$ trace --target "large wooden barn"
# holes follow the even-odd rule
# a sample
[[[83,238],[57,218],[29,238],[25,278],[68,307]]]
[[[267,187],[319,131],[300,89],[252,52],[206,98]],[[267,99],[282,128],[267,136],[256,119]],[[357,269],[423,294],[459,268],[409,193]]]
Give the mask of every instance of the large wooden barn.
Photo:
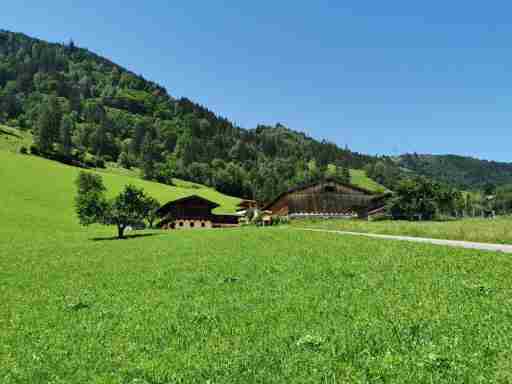
[[[212,210],[220,206],[216,203],[196,195],[186,197],[166,203],[156,213],[162,219],[158,225],[162,229],[185,229],[235,227],[239,225],[238,221],[239,217],[235,215],[218,215],[213,213]]]
[[[344,184],[331,180],[325,181],[299,187],[290,190],[280,195],[271,202],[265,206],[264,210],[270,212],[274,216],[287,216],[291,218],[319,216],[324,217],[353,217],[366,218],[370,215],[381,211],[385,202],[386,195],[378,194],[350,184]]]

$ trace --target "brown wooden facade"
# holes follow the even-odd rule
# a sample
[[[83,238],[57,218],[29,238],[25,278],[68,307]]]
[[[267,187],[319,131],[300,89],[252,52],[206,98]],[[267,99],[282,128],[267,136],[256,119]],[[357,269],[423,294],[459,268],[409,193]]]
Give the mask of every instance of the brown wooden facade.
[[[265,210],[271,211],[273,215],[282,216],[297,217],[315,215],[341,217],[349,217],[356,216],[362,218],[368,217],[369,212],[376,210],[384,205],[383,195],[377,195],[372,192],[356,186],[348,184],[342,184],[331,180],[317,183],[293,189],[280,195],[265,207]]]
[[[208,200],[199,196],[194,195],[169,202],[160,208],[157,213],[161,220],[158,227],[165,229],[193,229],[208,228],[231,227],[238,226],[238,216],[232,215],[216,215],[211,211],[219,206],[218,204]]]

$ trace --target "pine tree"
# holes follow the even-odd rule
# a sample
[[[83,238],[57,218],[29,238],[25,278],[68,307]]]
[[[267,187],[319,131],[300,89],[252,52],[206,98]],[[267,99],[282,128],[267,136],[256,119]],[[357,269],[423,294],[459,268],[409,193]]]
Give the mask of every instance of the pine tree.
[[[349,184],[351,181],[351,177],[349,168],[345,167],[342,167],[341,169],[341,173],[343,182]]]
[[[71,116],[67,115],[61,120],[60,131],[59,151],[64,155],[69,156],[71,152],[72,146],[72,141],[71,139],[75,124]]]
[[[53,143],[51,131],[51,115],[48,104],[44,104],[40,106],[39,114],[37,122],[37,137],[36,141],[40,151],[43,153],[49,152],[52,148],[52,143]]]
[[[147,179],[154,179],[156,176],[157,147],[155,139],[151,131],[148,131],[145,136],[142,146],[141,150],[142,172],[142,176]]]
[[[58,141],[59,139],[61,122],[62,118],[62,113],[60,105],[56,96],[52,95],[48,99],[49,124],[50,138],[52,143]]]
[[[105,153],[107,141],[107,134],[109,127],[110,121],[105,117],[97,126],[94,136],[93,145],[93,151],[95,155],[99,156],[103,156]]]

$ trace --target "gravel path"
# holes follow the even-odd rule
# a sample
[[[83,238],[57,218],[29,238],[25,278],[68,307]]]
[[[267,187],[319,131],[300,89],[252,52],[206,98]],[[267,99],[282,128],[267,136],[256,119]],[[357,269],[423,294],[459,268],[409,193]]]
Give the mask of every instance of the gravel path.
[[[385,235],[364,233],[344,231],[330,230],[307,228],[300,228],[300,230],[316,232],[333,233],[335,234],[346,235],[360,236],[379,239],[406,241],[424,243],[447,246],[471,249],[491,251],[507,253],[512,253],[512,245],[494,244],[471,242],[466,241],[448,240],[424,238],[405,236],[401,236]]]

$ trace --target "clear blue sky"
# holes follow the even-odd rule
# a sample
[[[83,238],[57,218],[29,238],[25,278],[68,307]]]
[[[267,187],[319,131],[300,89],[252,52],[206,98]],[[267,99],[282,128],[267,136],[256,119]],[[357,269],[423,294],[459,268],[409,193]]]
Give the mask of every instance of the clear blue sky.
[[[225,1],[113,0],[63,1],[18,1],[5,1],[0,12],[0,28],[21,32],[50,41],[65,41],[69,39],[165,86],[173,96],[185,96],[206,106],[243,127],[250,128],[260,123],[272,124],[279,122],[317,138],[324,138],[358,151],[376,154],[396,154],[404,152],[465,154],[488,159],[511,161],[512,91],[512,3],[503,1],[474,2],[460,1],[326,1]]]

